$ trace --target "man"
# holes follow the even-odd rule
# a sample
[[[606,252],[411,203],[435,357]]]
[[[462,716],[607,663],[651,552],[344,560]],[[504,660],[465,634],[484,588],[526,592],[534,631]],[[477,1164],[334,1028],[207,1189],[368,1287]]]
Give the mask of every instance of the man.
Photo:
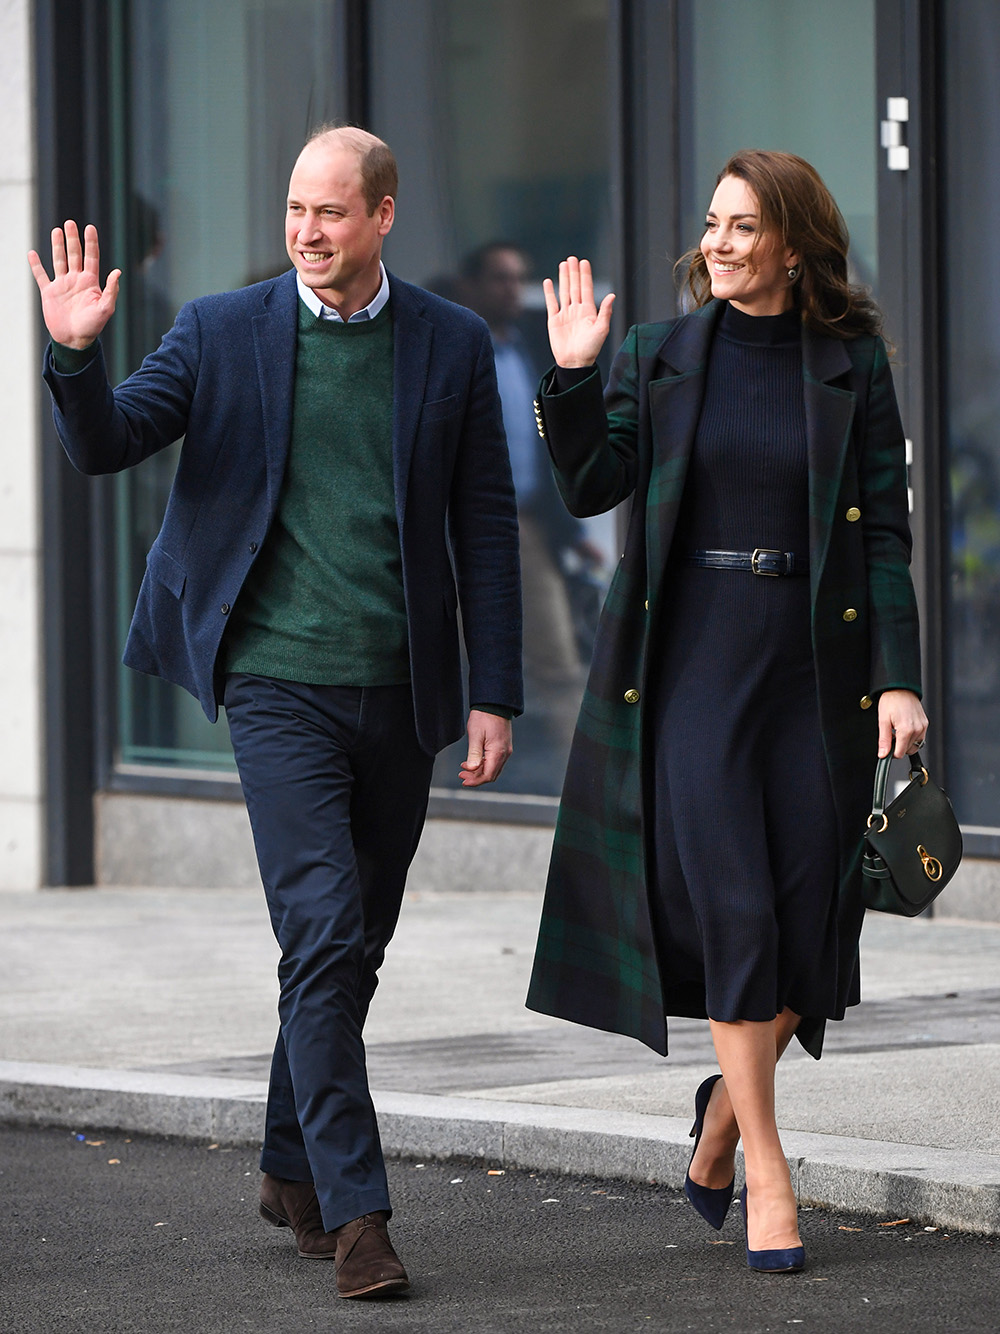
[[[517,499],[523,584],[525,660],[529,711],[536,706],[565,758],[576,724],[584,673],[563,562],[567,552],[573,552],[586,569],[604,564],[603,551],[587,538],[582,523],[569,514],[556,489],[545,443],[538,434],[533,404],[540,374],[550,356],[542,323],[538,347],[530,346],[524,322],[524,293],[529,271],[525,253],[511,241],[495,240],[478,247],[464,258],[460,268],[462,300],[488,323],[494,348],[499,389]]]
[[[385,1229],[391,1210],[365,1065],[362,1029],[424,818],[434,754],[463,732],[457,605],[469,661],[468,755],[460,779],[469,788],[496,779],[511,750],[511,718],[521,712],[520,631],[516,514],[488,331],[476,316],[385,274],[380,251],[394,219],[397,167],[388,146],[358,128],[321,127],[304,147],[291,174],[284,234],[293,269],[280,278],[185,305],[158,350],[114,392],[108,384],[98,337],[114,310],[119,271],[100,286],[97,230],[54,229],[52,281],[34,251],[29,257],[52,342],[44,365],[61,440],[72,462],[88,474],[121,471],[183,436],[184,446],[161,530],[150,552],[123,660],[189,689],[213,721],[225,704],[272,922],[281,949],[279,1014],[262,1157],[261,1213],[270,1223],[293,1228],[302,1257],[334,1259],[338,1292],[346,1297],[397,1292],[409,1282]]]

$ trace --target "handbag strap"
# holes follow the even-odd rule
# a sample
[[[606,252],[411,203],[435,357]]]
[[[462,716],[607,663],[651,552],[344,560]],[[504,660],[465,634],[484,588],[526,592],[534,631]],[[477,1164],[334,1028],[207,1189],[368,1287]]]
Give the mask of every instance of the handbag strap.
[[[888,756],[879,758],[876,765],[871,816],[868,823],[870,829],[880,821],[884,811],[888,777],[893,758],[891,750]],[[909,756],[910,781],[927,777],[927,772],[920,761],[919,752]]]

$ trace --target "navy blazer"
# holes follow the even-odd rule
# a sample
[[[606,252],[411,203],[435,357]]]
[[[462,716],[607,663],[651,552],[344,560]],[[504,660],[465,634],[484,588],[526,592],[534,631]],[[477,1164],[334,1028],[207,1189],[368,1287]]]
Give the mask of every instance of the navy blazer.
[[[131,667],[172,681],[196,696],[212,722],[223,692],[216,661],[228,615],[265,541],[276,511],[290,445],[299,300],[294,270],[278,278],[185,304],[161,344],[128,379],[112,391],[101,354],[75,375],[61,375],[46,352],[44,376],[52,394],[57,432],[72,463],[88,475],[120,472],[183,437],[181,455],[160,531],[150,551],[122,660]],[[465,729],[457,609],[460,604],[472,702],[522,710],[520,651],[521,621],[516,511],[489,332],[478,315],[390,276],[390,297],[394,326],[393,460],[415,717],[420,745],[431,754],[458,739]]]

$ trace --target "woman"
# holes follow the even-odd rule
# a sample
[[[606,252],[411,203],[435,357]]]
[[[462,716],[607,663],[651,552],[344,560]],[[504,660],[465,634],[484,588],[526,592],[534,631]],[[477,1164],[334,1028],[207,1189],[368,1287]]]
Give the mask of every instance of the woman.
[[[742,1200],[749,1265],[762,1271],[799,1270],[804,1262],[790,1178],[774,1118],[774,1064],[793,1035],[818,1059],[826,1021],[859,1001],[858,945],[862,916],[860,857],[875,755],[912,753],[922,744],[928,723],[921,706],[916,608],[910,577],[904,443],[876,306],[847,280],[847,230],[832,198],[812,166],[792,155],[751,150],[735,155],[721,172],[687,282],[696,309],[679,319],[633,328],[615,361],[603,406],[594,362],[608,334],[613,295],[596,307],[589,263],[571,257],[559,266],[559,294],[545,281],[554,370],[543,383],[537,409],[566,505],[582,517],[634,498],[626,543],[604,610],[563,794],[528,1005],[533,1009],[634,1036],[666,1055],[666,1014],[708,1017],[721,1072],[699,1088],[686,1194],[712,1227],[721,1227],[732,1196],[735,1148],[742,1137],[746,1179]]]

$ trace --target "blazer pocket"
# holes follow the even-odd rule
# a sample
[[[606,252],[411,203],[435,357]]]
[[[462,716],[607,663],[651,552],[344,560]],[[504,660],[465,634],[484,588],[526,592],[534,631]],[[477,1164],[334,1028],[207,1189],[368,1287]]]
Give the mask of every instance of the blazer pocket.
[[[441,399],[426,402],[422,405],[421,414],[421,424],[444,419],[459,411],[461,407],[461,399],[459,394],[453,394]]]
[[[177,598],[181,598],[186,582],[186,572],[182,565],[160,547],[153,545],[147,556],[147,567],[151,575]]]

